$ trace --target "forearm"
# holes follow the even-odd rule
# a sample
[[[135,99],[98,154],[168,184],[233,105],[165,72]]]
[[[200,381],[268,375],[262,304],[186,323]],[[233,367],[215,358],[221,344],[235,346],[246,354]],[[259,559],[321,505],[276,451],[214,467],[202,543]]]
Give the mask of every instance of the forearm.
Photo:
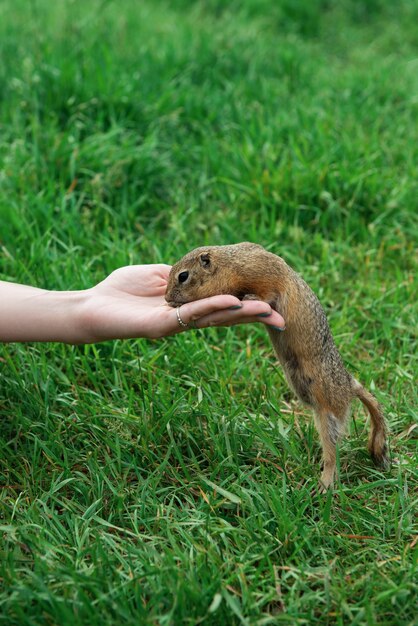
[[[0,281],[0,342],[55,341],[69,343],[80,343],[84,342],[81,320],[81,312],[85,295],[85,291],[65,291],[61,292],[49,291],[28,286]]]

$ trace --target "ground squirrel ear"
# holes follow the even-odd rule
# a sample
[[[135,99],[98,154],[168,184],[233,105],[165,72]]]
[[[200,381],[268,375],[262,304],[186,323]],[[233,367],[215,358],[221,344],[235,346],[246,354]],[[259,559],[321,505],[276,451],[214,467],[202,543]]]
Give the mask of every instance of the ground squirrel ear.
[[[202,266],[203,267],[208,269],[211,263],[210,255],[207,253],[200,255],[200,262]]]

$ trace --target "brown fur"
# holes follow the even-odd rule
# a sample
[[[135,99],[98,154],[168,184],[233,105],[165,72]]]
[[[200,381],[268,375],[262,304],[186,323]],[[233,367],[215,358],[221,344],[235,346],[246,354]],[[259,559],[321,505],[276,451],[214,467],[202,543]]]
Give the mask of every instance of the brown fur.
[[[321,484],[325,489],[332,485],[336,467],[336,444],[344,432],[349,415],[351,402],[357,396],[369,410],[372,424],[369,440],[369,451],[376,462],[386,465],[388,461],[387,453],[385,420],[374,396],[360,385],[346,370],[335,344],[323,309],[317,297],[301,277],[281,258],[252,243],[242,243],[234,245],[206,247],[193,250],[172,267],[166,294],[166,301],[172,306],[178,306],[190,301],[221,294],[231,294],[243,299],[255,297],[268,303],[284,317],[287,329],[283,332],[268,328],[270,337],[289,384],[299,398],[314,410],[316,425],[322,445],[324,461]],[[183,272],[188,272],[187,280],[180,282],[179,275]]]

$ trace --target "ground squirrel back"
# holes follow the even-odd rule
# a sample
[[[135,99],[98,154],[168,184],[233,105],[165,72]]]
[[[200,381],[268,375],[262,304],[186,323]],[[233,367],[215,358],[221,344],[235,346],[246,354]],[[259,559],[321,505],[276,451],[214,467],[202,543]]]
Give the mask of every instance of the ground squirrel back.
[[[172,267],[165,298],[171,306],[177,307],[187,302],[221,294],[230,294],[242,299],[257,299],[267,302],[282,315],[286,323],[286,329],[283,333],[273,329],[268,329],[272,342],[289,384],[301,401],[312,407],[323,451],[323,469],[321,477],[321,488],[326,489],[333,484],[336,466],[336,444],[345,431],[352,400],[357,396],[370,411],[371,425],[368,447],[375,462],[384,465],[388,464],[385,421],[376,399],[356,380],[346,370],[331,333],[325,313],[316,295],[303,279],[280,257],[273,254],[256,244],[246,242],[234,245],[205,247],[192,250]]]

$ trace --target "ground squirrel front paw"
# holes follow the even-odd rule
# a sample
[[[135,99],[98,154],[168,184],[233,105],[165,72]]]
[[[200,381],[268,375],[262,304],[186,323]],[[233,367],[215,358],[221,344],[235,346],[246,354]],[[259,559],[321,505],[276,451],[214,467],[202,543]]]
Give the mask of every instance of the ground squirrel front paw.
[[[247,294],[242,297],[242,301],[249,300],[258,300],[260,299],[257,295],[253,294]]]

